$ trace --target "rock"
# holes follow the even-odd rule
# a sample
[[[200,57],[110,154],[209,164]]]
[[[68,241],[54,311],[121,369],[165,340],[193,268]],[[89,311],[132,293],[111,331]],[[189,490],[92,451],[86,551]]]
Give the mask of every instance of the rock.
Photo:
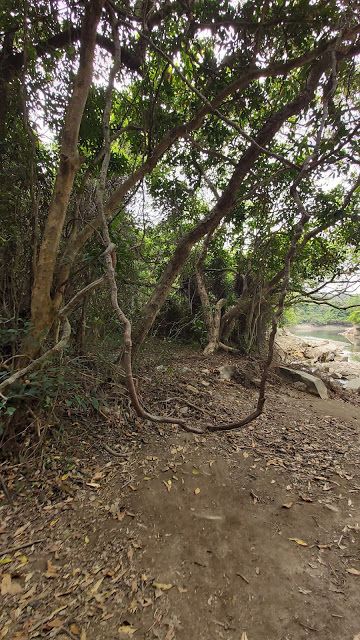
[[[335,357],[335,362],[348,362],[348,356],[341,354],[336,354]]]
[[[184,386],[186,387],[185,388],[189,391],[195,394],[199,394],[199,390],[195,387],[189,384]]]
[[[220,375],[220,379],[223,380],[230,381],[234,376],[236,372],[236,367],[231,365],[224,365],[218,368],[218,370]]]
[[[306,359],[313,359],[315,356],[314,352],[314,348],[313,347],[309,347],[304,350],[303,355]]]
[[[307,391],[307,386],[304,382],[300,381],[296,381],[293,386],[297,389],[301,391]]]
[[[340,390],[342,390],[344,388],[342,382],[343,381],[332,379],[334,378],[329,378],[329,379],[328,383],[331,390],[337,392]]]
[[[350,379],[344,382],[344,388],[348,390],[355,391],[360,391],[360,378],[352,378],[354,379]]]
[[[319,378],[315,376],[300,370],[296,370],[283,366],[279,366],[279,371],[286,377],[292,379],[290,380],[299,381],[305,384],[308,391],[313,394],[318,396],[323,399],[328,399],[328,394],[327,389],[323,381]]]
[[[333,372],[332,376],[334,379],[338,379],[339,380],[343,378],[342,374],[338,372]]]

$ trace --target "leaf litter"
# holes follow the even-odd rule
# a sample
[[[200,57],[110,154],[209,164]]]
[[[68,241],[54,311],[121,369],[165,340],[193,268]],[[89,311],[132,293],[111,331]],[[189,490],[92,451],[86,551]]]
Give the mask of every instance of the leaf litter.
[[[203,442],[201,437],[192,436],[191,445],[180,435],[159,428],[158,436],[145,425],[140,435],[128,430],[124,432],[124,447],[133,454],[120,461],[104,457],[90,446],[88,458],[85,450],[81,460],[74,451],[71,471],[63,470],[64,453],[52,451],[50,469],[46,474],[31,476],[31,490],[42,492],[42,501],[35,502],[27,487],[29,476],[19,481],[23,484],[13,512],[5,506],[2,550],[13,549],[0,556],[4,573],[1,583],[4,606],[0,614],[7,637],[22,640],[33,634],[63,629],[81,640],[93,640],[92,627],[98,629],[97,638],[130,637],[142,633],[144,613],[149,617],[149,625],[160,640],[172,640],[177,637],[177,629],[187,629],[181,598],[189,598],[196,609],[199,604],[196,582],[210,575],[218,551],[212,542],[212,530],[240,532],[249,520],[241,521],[242,507],[241,486],[253,487],[253,502],[246,509],[268,510],[276,494],[276,504],[285,507],[274,512],[273,522],[264,524],[264,533],[276,526],[276,536],[308,548],[303,561],[312,556],[309,571],[314,573],[317,589],[310,589],[307,582],[296,590],[304,603],[307,595],[316,600],[318,590],[342,598],[341,576],[345,574],[353,582],[360,574],[358,567],[356,514],[359,481],[353,463],[357,456],[352,423],[320,417],[316,425],[311,414],[294,409],[289,423],[290,409],[286,398],[282,404],[278,391],[276,395],[277,425],[265,416],[249,429]],[[141,561],[149,546],[156,552],[164,543],[166,561],[171,561],[175,532],[165,526],[154,545],[149,540],[152,525],[144,517],[133,494],[148,491],[152,500],[158,489],[163,467],[169,470],[161,490],[170,506],[177,504],[179,487],[196,492],[190,482],[200,475],[207,484],[201,504],[209,517],[198,517],[205,529],[201,544],[207,559],[192,566],[191,575],[186,574],[187,560],[177,566],[178,578]],[[234,528],[223,513],[226,496],[212,503],[212,489],[218,478],[219,457],[230,461],[231,474],[223,491],[230,495],[236,482],[240,498],[233,502],[232,513],[239,514],[240,520]],[[265,548],[257,546],[247,555],[260,554],[253,566],[245,563],[242,582],[236,578],[244,593],[249,589],[248,574],[258,590],[269,577]],[[228,420],[229,412],[246,408],[252,397],[235,396],[232,387],[218,394],[214,377],[211,387],[219,416]],[[209,598],[215,608],[222,591],[234,584],[235,569],[225,563],[224,574],[220,571]],[[238,619],[236,640],[250,640],[257,633],[246,632]],[[172,607],[180,618],[176,624],[165,623]],[[248,476],[238,480],[239,454]],[[9,469],[10,487],[20,474]],[[302,617],[302,624],[309,629],[322,626],[309,623]],[[179,509],[177,519],[180,532],[184,515]],[[154,575],[167,576],[170,581],[156,582]],[[205,464],[210,473],[208,481],[201,471]],[[170,380],[161,392],[172,392]],[[302,537],[290,537],[296,529],[296,523]],[[299,498],[286,499],[286,491]],[[248,607],[262,615],[250,601]],[[224,628],[233,628],[233,624],[226,620]],[[271,390],[267,406],[272,410]],[[345,605],[344,617],[352,615]],[[197,402],[202,402],[202,392],[197,394]],[[191,524],[195,537],[196,519]],[[347,567],[341,564],[343,553]],[[145,447],[140,438],[148,439]]]

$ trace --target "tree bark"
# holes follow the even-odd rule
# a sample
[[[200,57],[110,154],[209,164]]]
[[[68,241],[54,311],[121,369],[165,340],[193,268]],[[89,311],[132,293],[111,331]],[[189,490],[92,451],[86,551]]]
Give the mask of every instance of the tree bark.
[[[195,268],[195,273],[197,288],[201,302],[203,312],[208,334],[208,343],[204,350],[204,355],[209,355],[217,351],[220,345],[220,336],[221,314],[222,309],[226,301],[225,299],[221,299],[217,302],[213,312],[205,281],[204,272],[204,263],[208,247],[213,234],[211,233],[205,238],[201,252]]]
[[[92,79],[97,27],[101,16],[104,0],[91,0],[86,7],[82,29],[79,69],[76,75],[66,114],[60,150],[60,160],[55,182],[53,194],[40,247],[32,294],[31,307],[31,329],[25,343],[25,354],[32,359],[39,352],[42,341],[46,336],[52,324],[61,300],[55,302],[51,296],[56,261],[67,210],[75,176],[80,164],[77,146],[80,126]]]

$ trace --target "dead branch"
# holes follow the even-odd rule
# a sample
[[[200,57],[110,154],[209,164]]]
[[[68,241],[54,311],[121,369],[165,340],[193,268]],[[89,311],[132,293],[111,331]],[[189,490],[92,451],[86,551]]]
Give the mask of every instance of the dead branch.
[[[85,287],[75,294],[73,298],[60,310],[59,315],[60,318],[69,315],[83,298],[86,295],[91,291],[100,285],[105,282],[105,276],[101,276],[101,277],[85,286]]]
[[[302,299],[298,300],[299,305],[300,304],[309,304],[324,305],[328,306],[337,310],[344,310],[344,311],[355,308],[360,308],[360,304],[355,304],[340,306],[334,304],[328,301],[324,300],[319,300],[315,298],[310,297],[306,299]]]
[[[0,393],[2,391],[24,376],[41,367],[41,365],[56,353],[62,352],[70,339],[71,331],[71,326],[69,321],[65,316],[64,320],[63,331],[61,338],[57,343],[38,358],[34,360],[27,366],[15,372],[0,384]]]
[[[37,539],[12,547],[6,548],[0,551],[0,556],[13,553],[19,550],[30,547],[30,546],[41,543],[45,541],[46,541],[46,537],[41,539]]]

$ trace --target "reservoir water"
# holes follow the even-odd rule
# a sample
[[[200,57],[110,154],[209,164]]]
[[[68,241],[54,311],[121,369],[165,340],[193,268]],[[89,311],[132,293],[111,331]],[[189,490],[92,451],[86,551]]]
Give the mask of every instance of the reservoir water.
[[[345,344],[344,345],[343,353],[349,358],[349,361],[360,361],[360,347],[352,344],[343,333],[348,328],[341,325],[328,325],[324,326],[310,325],[298,325],[290,327],[290,332],[297,336],[307,338],[314,338],[331,340]]]

